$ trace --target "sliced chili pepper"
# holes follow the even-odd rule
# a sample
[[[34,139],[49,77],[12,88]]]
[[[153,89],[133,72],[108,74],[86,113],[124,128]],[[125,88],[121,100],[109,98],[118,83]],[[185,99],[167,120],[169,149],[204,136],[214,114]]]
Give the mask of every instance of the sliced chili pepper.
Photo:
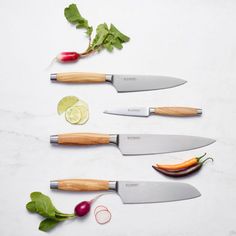
[[[176,172],[172,171],[165,170],[160,168],[156,166],[152,166],[155,170],[165,175],[172,177],[180,177],[188,175],[196,171],[200,170],[203,165],[204,162],[208,160],[211,159],[213,162],[213,159],[212,158],[208,158],[203,161],[203,162],[199,162],[199,163],[195,165],[190,167],[183,170],[177,171]]]
[[[206,154],[205,152],[205,154],[199,157],[195,157],[191,159],[181,163],[172,165],[164,165],[156,164],[156,167],[162,169],[169,171],[178,171],[186,169],[192,166],[194,166],[198,164],[202,157],[203,158]]]

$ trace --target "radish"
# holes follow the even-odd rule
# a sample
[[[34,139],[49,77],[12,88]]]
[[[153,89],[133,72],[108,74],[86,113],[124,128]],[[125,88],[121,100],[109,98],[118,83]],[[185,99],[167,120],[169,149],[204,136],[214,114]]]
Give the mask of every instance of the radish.
[[[74,212],[76,216],[81,217],[82,217],[88,214],[91,208],[92,203],[96,201],[97,199],[103,195],[105,194],[101,194],[97,196],[96,197],[89,201],[83,201],[76,205],[74,209]]]
[[[95,209],[94,212],[95,218],[97,223],[101,224],[105,224],[109,222],[111,219],[111,214],[107,207],[106,207],[102,205],[98,205]]]
[[[108,210],[108,208],[102,205],[98,205],[94,210],[94,214],[95,216],[97,212],[101,210]]]
[[[85,216],[90,210],[92,201],[83,201],[78,204],[76,206],[74,210],[75,214],[79,217]]]
[[[81,56],[79,53],[75,52],[63,52],[61,53],[56,57],[57,61],[61,62],[62,63],[71,62],[75,62],[80,59],[80,55]]]
[[[111,214],[109,210],[100,210],[95,214],[95,218],[97,222],[97,223],[101,224],[105,224],[109,222],[111,219]]]

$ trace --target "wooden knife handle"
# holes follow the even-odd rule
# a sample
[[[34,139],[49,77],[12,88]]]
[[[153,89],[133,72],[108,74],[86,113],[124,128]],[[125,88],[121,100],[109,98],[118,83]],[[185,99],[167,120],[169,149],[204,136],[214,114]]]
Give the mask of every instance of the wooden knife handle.
[[[67,145],[67,144],[72,145],[90,145],[105,144],[109,144],[110,140],[110,136],[107,134],[88,133],[69,133],[67,134],[59,134],[58,137],[58,144],[62,144]]]
[[[95,73],[77,72],[68,72],[66,73],[57,73],[56,76],[56,80],[60,82],[73,83],[98,83],[105,82],[106,80],[106,75],[104,74]]]
[[[109,181],[105,180],[86,179],[63,179],[65,180],[61,180],[51,181],[51,183],[50,187],[53,189],[58,189],[66,191],[105,191],[109,190]]]
[[[202,110],[197,108],[183,107],[156,107],[158,108],[154,108],[154,113],[158,115],[169,116],[186,117],[193,116],[197,116],[202,114]]]

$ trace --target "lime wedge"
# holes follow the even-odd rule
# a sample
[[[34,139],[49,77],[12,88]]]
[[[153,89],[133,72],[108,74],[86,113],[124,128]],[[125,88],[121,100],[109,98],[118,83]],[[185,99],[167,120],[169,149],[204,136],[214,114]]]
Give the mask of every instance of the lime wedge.
[[[72,124],[76,124],[80,121],[81,117],[81,112],[79,107],[77,106],[73,106],[71,107],[66,110],[65,117],[68,122]]]
[[[59,101],[57,108],[57,111],[59,115],[60,115],[66,111],[67,109],[71,107],[79,101],[79,99],[77,97],[73,96],[67,96],[63,98]]]
[[[80,124],[80,125],[84,124],[88,121],[89,117],[89,112],[87,107],[83,105],[79,105],[78,107],[81,113],[81,118],[79,122],[76,124]]]

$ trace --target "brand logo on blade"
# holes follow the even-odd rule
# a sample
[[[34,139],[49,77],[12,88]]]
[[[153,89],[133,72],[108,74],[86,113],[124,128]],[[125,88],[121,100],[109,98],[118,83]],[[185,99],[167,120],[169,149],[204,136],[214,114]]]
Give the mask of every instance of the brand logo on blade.
[[[130,140],[137,140],[141,138],[138,136],[128,136],[127,139]]]
[[[139,109],[128,109],[129,112],[139,112],[141,110]]]
[[[133,81],[137,79],[134,77],[126,77],[124,78],[123,79],[123,80],[128,81]]]
[[[134,183],[129,183],[124,185],[127,187],[136,187],[140,184]]]

